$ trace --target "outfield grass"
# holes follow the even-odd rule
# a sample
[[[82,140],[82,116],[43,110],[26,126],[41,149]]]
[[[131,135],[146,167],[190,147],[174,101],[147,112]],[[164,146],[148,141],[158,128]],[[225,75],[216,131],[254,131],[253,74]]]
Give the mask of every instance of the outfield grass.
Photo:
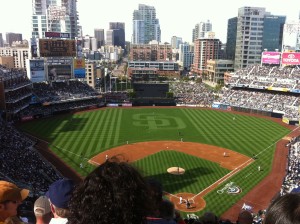
[[[136,108],[130,109],[114,108],[71,115],[65,115],[47,118],[25,123],[20,128],[50,142],[51,149],[67,163],[84,176],[92,170],[93,166],[87,164],[84,170],[79,168],[79,164],[84,161],[82,157],[90,158],[99,153],[116,146],[135,142],[163,140],[179,140],[203,143],[227,148],[239,152],[248,156],[257,155],[259,159],[229,180],[236,183],[243,191],[240,195],[217,194],[215,190],[204,197],[207,203],[207,210],[215,211],[218,215],[222,213],[264,178],[270,170],[275,147],[274,143],[290,132],[289,130],[269,120],[248,116],[238,115],[210,110],[182,108],[171,109],[167,108]],[[136,162],[139,167],[144,171],[146,176],[155,176],[164,181],[164,185],[173,193],[185,191],[192,192],[197,191],[192,185],[198,185],[199,189],[209,185],[214,180],[228,171],[218,168],[204,160],[180,153],[172,153],[165,151]],[[172,182],[175,177],[171,178],[162,173],[163,164],[168,165],[169,157],[186,165],[193,170],[199,171],[199,179],[195,177],[197,172],[193,172],[192,180],[178,181]],[[207,178],[203,177],[203,170],[197,168],[206,166],[205,170],[214,171],[206,173]],[[258,164],[263,168],[264,172],[257,172]]]

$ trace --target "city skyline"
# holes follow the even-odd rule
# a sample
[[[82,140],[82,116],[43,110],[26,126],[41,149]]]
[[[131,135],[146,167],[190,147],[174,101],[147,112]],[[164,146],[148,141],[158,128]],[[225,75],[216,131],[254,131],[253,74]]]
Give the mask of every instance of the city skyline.
[[[129,2],[117,0],[101,3],[95,0],[78,0],[78,4],[77,8],[79,16],[79,23],[82,27],[83,31],[83,35],[87,35],[94,36],[94,28],[102,28],[106,32],[109,28],[109,22],[125,22],[125,27],[126,41],[131,41],[133,11],[138,9],[138,4],[144,4],[155,7],[157,16],[161,29],[161,42],[170,42],[172,36],[182,37],[183,41],[192,42],[192,31],[196,24],[200,22],[210,20],[212,24],[212,29],[216,34],[216,38],[218,38],[224,43],[226,42],[227,20],[238,15],[238,8],[245,6],[265,7],[267,12],[269,12],[273,15],[283,15],[287,16],[287,21],[294,21],[298,19],[300,7],[297,0],[287,0],[283,4],[278,1],[264,0],[252,0],[250,5],[249,1],[241,0],[233,5],[227,2],[212,2],[212,7],[206,4],[201,8],[201,1],[193,0],[187,0],[184,5],[154,0],[132,0]],[[31,6],[32,0],[24,0],[20,1],[14,0],[8,1],[0,0],[5,6],[12,10],[4,10],[0,15],[1,21],[7,21],[0,24],[0,32],[4,38],[6,32],[22,33],[24,39],[28,40],[31,36],[31,20],[32,10]],[[228,5],[232,6],[229,9]]]

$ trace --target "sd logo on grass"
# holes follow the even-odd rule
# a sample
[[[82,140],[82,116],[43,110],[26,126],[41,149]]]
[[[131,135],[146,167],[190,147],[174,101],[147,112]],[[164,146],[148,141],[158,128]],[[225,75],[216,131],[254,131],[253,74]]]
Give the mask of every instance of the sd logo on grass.
[[[136,126],[142,126],[147,127],[150,129],[182,129],[186,128],[186,124],[182,121],[182,119],[178,117],[170,116],[164,114],[160,114],[148,113],[146,114],[134,114],[133,117],[133,125]]]

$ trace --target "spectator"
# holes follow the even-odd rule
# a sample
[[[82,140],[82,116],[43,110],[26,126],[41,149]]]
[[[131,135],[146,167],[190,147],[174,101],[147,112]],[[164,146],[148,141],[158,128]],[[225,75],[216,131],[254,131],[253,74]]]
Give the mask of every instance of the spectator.
[[[173,203],[168,200],[163,200],[161,203],[159,211],[160,213],[159,217],[160,216],[165,222],[166,223],[172,223],[176,224],[175,217],[176,219],[175,212],[175,207]]]
[[[201,218],[203,224],[218,224],[218,217],[212,212],[205,212]]]
[[[264,222],[264,224],[299,224],[300,222],[300,194],[296,193],[290,193],[292,194],[287,194],[276,199],[270,204],[267,210]]]
[[[242,210],[239,214],[238,217],[237,224],[252,224],[253,222],[253,217],[251,213],[252,212],[250,212],[246,210]]]
[[[49,199],[45,196],[41,196],[35,201],[34,206],[34,212],[36,219],[36,224],[49,224],[51,219],[53,218],[53,216],[51,210]]]
[[[56,181],[51,185],[50,186],[48,191],[46,195],[49,199],[52,213],[53,213],[54,218],[51,219],[50,224],[54,224],[58,223],[61,224],[66,223],[68,222],[69,214],[69,203],[71,195],[73,192],[75,185],[73,181],[68,179],[61,179],[57,181]]]
[[[70,214],[69,223],[72,224],[120,224],[139,224],[144,223],[147,213],[151,204],[151,199],[149,196],[149,189],[146,181],[136,169],[127,163],[123,162],[117,162],[112,158],[99,166],[91,173],[83,181],[75,190],[70,202]]]
[[[21,189],[16,186],[15,184],[5,181],[0,181],[0,223],[21,223],[17,216],[17,209],[18,207],[25,198],[27,198],[28,194],[29,194],[29,190],[25,189]]]
[[[30,139],[20,132],[10,123],[5,122],[0,119],[0,167],[1,173],[5,173],[5,176],[15,181],[19,185],[23,185],[30,189],[33,194],[42,193],[46,192],[50,184],[57,180],[62,177],[57,172],[52,166],[51,164],[41,157],[39,153],[35,150],[34,146],[35,142]]]
[[[148,179],[147,182],[150,189],[150,196],[153,200],[153,207],[151,211],[148,211],[148,216],[155,217],[159,217],[159,209],[161,204],[163,200],[163,188],[162,184],[158,180],[151,178],[152,179]]]

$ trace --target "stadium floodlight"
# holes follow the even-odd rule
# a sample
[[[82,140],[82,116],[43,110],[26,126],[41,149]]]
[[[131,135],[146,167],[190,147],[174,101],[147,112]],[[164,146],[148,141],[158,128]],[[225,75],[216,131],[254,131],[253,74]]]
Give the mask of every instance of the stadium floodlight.
[[[48,31],[52,31],[52,26],[53,22],[57,22],[64,21],[66,17],[67,13],[66,12],[66,7],[64,6],[50,5],[47,10],[48,22]]]

